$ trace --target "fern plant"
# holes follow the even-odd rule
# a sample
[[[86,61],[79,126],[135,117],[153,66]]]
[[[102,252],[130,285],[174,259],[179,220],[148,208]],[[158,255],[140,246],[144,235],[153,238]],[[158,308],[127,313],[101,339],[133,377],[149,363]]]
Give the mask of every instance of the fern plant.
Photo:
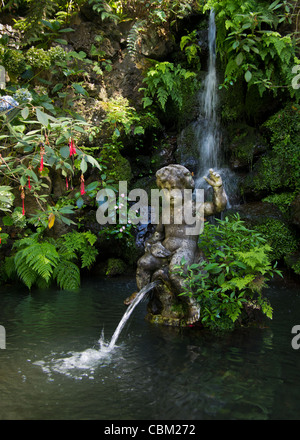
[[[14,245],[15,255],[6,258],[5,263],[5,270],[8,277],[13,279],[17,275],[30,291],[34,284],[40,287],[46,287],[55,281],[60,288],[64,290],[77,289],[80,285],[80,268],[90,268],[95,261],[98,251],[93,246],[96,240],[96,236],[89,232],[78,232],[74,231],[67,234],[56,240],[49,238],[42,239],[39,233],[36,233],[27,238],[16,241]]]
[[[177,271],[185,280],[185,289],[182,294],[196,298],[201,307],[201,320],[204,326],[213,329],[232,329],[237,321],[242,318],[243,311],[247,305],[260,309],[268,318],[272,318],[272,308],[267,299],[262,296],[262,289],[267,286],[267,281],[275,274],[282,275],[276,268],[276,264],[271,266],[270,255],[271,248],[261,234],[247,228],[237,215],[231,219],[217,220],[217,225],[205,224],[204,233],[200,236],[199,245],[204,255],[204,259],[199,263],[188,266],[185,272],[184,267],[185,261],[182,261],[182,266],[177,266]]]
[[[139,89],[144,92],[143,104],[144,108],[152,104],[156,100],[163,111],[166,111],[166,106],[169,99],[176,105],[179,110],[182,108],[185,96],[194,91],[196,84],[196,74],[183,68],[179,65],[175,66],[173,63],[167,62],[158,62],[154,67],[149,69],[146,77],[143,81],[148,87]]]

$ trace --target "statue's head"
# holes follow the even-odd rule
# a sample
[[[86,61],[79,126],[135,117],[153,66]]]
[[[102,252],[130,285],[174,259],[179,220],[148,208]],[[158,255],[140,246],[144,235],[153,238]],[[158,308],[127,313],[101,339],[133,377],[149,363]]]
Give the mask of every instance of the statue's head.
[[[162,189],[165,188],[169,190],[176,189],[194,189],[194,181],[191,173],[188,169],[181,165],[176,164],[172,164],[162,168],[156,172],[156,182],[158,187]]]

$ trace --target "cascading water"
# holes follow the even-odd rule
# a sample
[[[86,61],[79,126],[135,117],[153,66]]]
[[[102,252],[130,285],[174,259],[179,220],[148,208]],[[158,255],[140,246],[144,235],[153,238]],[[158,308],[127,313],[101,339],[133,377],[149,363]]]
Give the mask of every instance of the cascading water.
[[[203,120],[198,129],[202,131],[198,133],[199,145],[199,158],[201,167],[199,170],[201,177],[211,168],[218,168],[220,164],[220,154],[219,150],[220,144],[220,137],[218,120],[217,115],[217,102],[218,98],[217,93],[216,53],[216,32],[215,17],[213,9],[210,14],[209,22],[208,41],[209,51],[208,68],[208,72],[205,79],[203,92],[199,95],[200,106],[203,110]]]
[[[209,19],[208,40],[209,55],[208,58],[208,69],[204,83],[204,87],[199,93],[199,102],[200,114],[194,126],[196,140],[198,144],[198,162],[196,180],[196,187],[210,190],[208,184],[203,180],[203,176],[207,176],[211,167],[221,174],[227,194],[229,197],[229,206],[234,198],[236,191],[236,178],[229,168],[224,165],[222,156],[221,145],[221,131],[218,116],[218,82],[216,64],[217,59],[216,42],[216,33],[215,12],[211,10]]]

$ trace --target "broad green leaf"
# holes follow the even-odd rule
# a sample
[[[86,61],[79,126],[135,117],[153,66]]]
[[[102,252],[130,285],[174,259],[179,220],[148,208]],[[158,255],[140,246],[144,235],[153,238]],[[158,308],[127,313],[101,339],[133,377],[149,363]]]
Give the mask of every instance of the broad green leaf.
[[[236,63],[239,67],[241,65],[244,59],[244,56],[241,52],[237,55],[236,59]]]
[[[245,74],[245,78],[246,82],[250,82],[252,78],[252,74],[248,69],[247,72]]]
[[[76,83],[72,83],[72,86],[76,92],[85,96],[88,96],[88,93],[80,84]]]
[[[84,156],[81,161],[81,163],[80,168],[83,174],[85,173],[87,169],[87,164],[86,159]]]
[[[63,158],[68,158],[70,154],[70,150],[68,146],[65,146],[60,148],[60,153]]]
[[[29,109],[30,108],[26,107],[24,108],[23,108],[21,112],[21,117],[22,115],[23,119],[27,119],[27,118],[29,115]]]
[[[47,126],[48,126],[49,122],[48,115],[43,112],[38,108],[36,110],[36,115],[38,120],[42,125]]]

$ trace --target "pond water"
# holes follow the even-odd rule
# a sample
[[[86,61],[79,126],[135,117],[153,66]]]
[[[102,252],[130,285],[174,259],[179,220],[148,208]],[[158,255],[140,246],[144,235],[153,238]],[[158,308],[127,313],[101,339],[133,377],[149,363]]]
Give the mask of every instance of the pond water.
[[[0,324],[6,328],[6,349],[0,350],[0,419],[77,419],[124,420],[191,420],[214,419],[300,419],[300,374],[300,351],[292,348],[292,327],[300,324],[300,288],[283,283],[273,284],[267,291],[274,308],[274,317],[265,328],[242,329],[223,336],[215,336],[195,328],[179,329],[155,326],[145,321],[146,302],[140,303],[134,311],[111,352],[106,352],[106,347],[126,309],[122,301],[136,289],[134,279],[103,280],[93,279],[83,281],[82,288],[74,292],[64,292],[52,289],[42,291],[36,290],[29,294],[23,287],[17,286],[6,287],[0,294]]]

